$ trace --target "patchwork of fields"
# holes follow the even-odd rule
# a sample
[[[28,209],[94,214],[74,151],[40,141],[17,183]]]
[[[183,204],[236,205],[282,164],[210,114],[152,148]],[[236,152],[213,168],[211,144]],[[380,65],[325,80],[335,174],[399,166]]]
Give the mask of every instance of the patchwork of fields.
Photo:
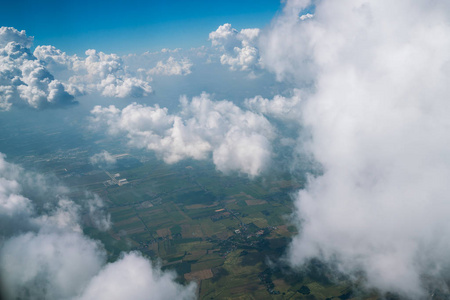
[[[280,176],[264,181],[220,174],[208,163],[190,161],[169,166],[155,159],[133,167],[117,170],[123,178],[127,178],[130,183],[122,186],[103,185],[101,180],[89,187],[105,199],[113,224],[112,229],[106,233],[99,232],[92,228],[87,228],[86,233],[102,240],[113,261],[124,251],[137,250],[153,260],[160,262],[164,269],[176,270],[180,282],[197,281],[199,299],[322,299],[336,297],[348,300],[349,286],[343,281],[336,286],[318,266],[308,273],[294,274],[279,262],[285,252],[290,239],[296,229],[288,221],[293,209],[290,194],[302,186],[301,182]]]

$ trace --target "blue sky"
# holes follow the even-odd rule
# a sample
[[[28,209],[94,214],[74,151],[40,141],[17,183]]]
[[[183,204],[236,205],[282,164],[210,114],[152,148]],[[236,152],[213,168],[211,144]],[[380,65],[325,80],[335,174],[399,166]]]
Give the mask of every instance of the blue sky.
[[[213,1],[198,0],[184,1],[180,0],[168,1],[145,1],[137,0],[123,1],[119,0],[101,1],[56,1],[52,0],[38,1],[21,0],[2,3],[0,18],[3,26],[12,26],[20,30],[26,30],[27,34],[35,37],[35,45],[51,44],[69,53],[83,54],[87,48],[94,48],[104,52],[121,54],[160,50],[162,48],[188,48],[207,44],[208,34],[224,23],[230,23],[236,28],[264,27],[268,24],[280,7],[280,0],[262,0],[258,1],[248,0]]]

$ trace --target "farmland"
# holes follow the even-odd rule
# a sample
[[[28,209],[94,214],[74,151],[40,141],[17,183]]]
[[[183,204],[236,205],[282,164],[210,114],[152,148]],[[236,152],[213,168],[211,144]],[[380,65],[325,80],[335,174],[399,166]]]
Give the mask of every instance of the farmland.
[[[194,281],[198,284],[199,299],[290,299],[314,299],[315,295],[320,299],[342,296],[349,292],[349,285],[342,281],[340,286],[330,282],[326,275],[302,274],[292,275],[292,271],[286,273],[282,267],[273,268],[268,261],[278,262],[285,253],[287,246],[296,229],[288,221],[293,209],[291,194],[303,186],[303,181],[290,179],[279,174],[263,181],[235,175],[231,176],[217,172],[212,165],[206,162],[190,161],[169,165],[156,159],[134,164],[132,168],[115,168],[110,172],[120,172],[120,176],[128,179],[129,183],[122,186],[98,184],[88,186],[103,198],[112,221],[112,228],[107,232],[101,232],[91,227],[86,227],[86,233],[103,241],[111,260],[116,260],[122,251],[139,251],[151,259],[160,263],[164,269],[177,271],[179,283]],[[306,288],[301,287],[307,287],[310,292],[304,295]]]
[[[308,272],[290,269],[282,260],[291,238],[296,232],[296,227],[289,223],[289,217],[293,210],[292,194],[304,186],[305,179],[278,172],[267,174],[262,178],[250,178],[236,174],[224,174],[216,171],[211,162],[186,160],[175,164],[167,164],[148,152],[133,151],[123,146],[113,146],[107,141],[100,140],[92,147],[71,148],[70,144],[64,147],[38,155],[26,156],[19,152],[9,157],[25,167],[44,170],[57,176],[72,190],[71,198],[76,199],[87,191],[98,194],[103,200],[105,210],[111,216],[112,226],[105,232],[92,227],[92,222],[86,222],[84,228],[85,234],[102,242],[108,254],[108,261],[116,261],[123,252],[138,251],[148,258],[161,265],[163,269],[176,271],[179,283],[196,282],[199,299],[321,299],[332,298],[349,299],[353,287],[344,279],[334,280],[323,266],[308,267]],[[117,163],[106,170],[90,164],[89,157],[105,148],[117,158]],[[117,180],[126,179],[127,183],[120,186],[110,181],[118,174]],[[27,146],[20,148],[26,152]]]

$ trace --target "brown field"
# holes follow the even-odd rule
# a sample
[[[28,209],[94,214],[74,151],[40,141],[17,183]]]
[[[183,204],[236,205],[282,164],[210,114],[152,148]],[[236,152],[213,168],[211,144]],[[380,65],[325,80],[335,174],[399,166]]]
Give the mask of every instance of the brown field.
[[[158,237],[163,237],[172,235],[171,234],[171,233],[169,229],[170,228],[162,228],[164,229],[160,229],[156,230],[156,231],[158,235]]]
[[[210,205],[198,204],[194,204],[186,206],[184,207],[187,209],[198,209],[214,207],[218,205],[218,202],[214,202],[214,203]]]
[[[273,231],[273,232],[270,237],[271,238],[275,238],[273,237],[280,236],[291,237],[293,234],[288,230],[288,226],[286,225],[281,225],[276,227],[278,228],[277,229]]]
[[[230,231],[226,230],[226,231],[219,232],[216,234],[219,239],[224,240],[225,240],[231,236],[235,235]]]
[[[248,199],[250,200],[245,200],[246,204],[249,206],[256,205],[260,205],[267,204],[267,201],[266,200],[254,199]]]
[[[188,281],[190,281],[194,280],[198,281],[211,278],[213,277],[213,273],[212,273],[211,269],[205,269],[203,270],[197,271],[184,274],[184,278]]]
[[[287,290],[289,287],[283,279],[276,279],[272,281],[274,282],[273,283],[277,289]]]
[[[236,199],[233,198],[231,199],[223,201],[227,204],[229,204],[236,203]]]

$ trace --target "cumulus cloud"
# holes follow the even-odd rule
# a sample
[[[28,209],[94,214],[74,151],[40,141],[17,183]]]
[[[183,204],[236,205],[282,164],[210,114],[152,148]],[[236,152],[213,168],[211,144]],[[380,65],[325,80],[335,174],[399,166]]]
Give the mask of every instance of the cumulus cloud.
[[[44,45],[36,47],[33,53],[34,56],[41,61],[45,62],[46,65],[51,68],[72,68],[74,63],[79,60],[76,55],[71,56],[51,45]]]
[[[75,103],[73,95],[69,94],[64,85],[51,74],[41,62],[29,51],[33,41],[33,37],[27,37],[25,31],[19,31],[11,27],[0,27],[0,110],[8,110],[13,106],[22,106],[36,108],[36,109],[69,105]]]
[[[293,89],[291,97],[287,97],[279,95],[274,96],[272,100],[258,96],[251,98],[245,100],[245,105],[251,110],[286,122],[291,121],[298,124],[301,120],[301,112],[302,108],[301,105],[302,103],[301,90],[297,89]]]
[[[134,103],[121,110],[113,106],[106,107],[96,106],[91,112],[93,116],[92,121],[95,126],[105,126],[111,135],[126,134],[130,145],[155,151],[159,155],[168,163],[173,163],[186,158],[205,159],[211,156],[218,170],[226,172],[236,171],[255,176],[260,174],[266,167],[271,159],[271,141],[274,137],[274,131],[271,125],[263,116],[249,111],[245,111],[229,101],[212,101],[207,93],[203,93],[199,97],[195,97],[190,101],[185,97],[180,97],[181,111],[177,114],[169,114],[167,108],[161,108],[157,105],[150,107]]]
[[[107,54],[91,49],[86,51],[87,57],[83,60],[76,60],[73,64],[73,70],[77,73],[68,80],[76,86],[80,85],[89,91],[99,91],[103,96],[124,98],[127,97],[142,97],[147,95],[153,91],[148,82],[132,76],[126,71],[122,59],[118,56],[114,54]],[[81,75],[84,72],[88,74]]]
[[[184,286],[175,283],[173,273],[162,272],[160,268],[136,253],[124,254],[120,261],[106,263],[107,254],[100,242],[91,239],[82,234],[81,213],[86,210],[84,204],[74,202],[62,194],[65,188],[46,182],[47,178],[24,170],[16,165],[6,162],[4,155],[0,153],[0,248],[0,298],[5,299],[120,299],[128,298],[139,299],[175,299],[195,299],[195,284]],[[109,220],[100,214],[98,209],[102,207],[101,200],[98,196],[87,200],[88,213],[92,213],[98,223],[105,230],[109,228]],[[44,194],[47,200],[40,199]],[[2,225],[17,225],[7,227]]]
[[[103,151],[94,155],[89,159],[91,163],[91,164],[96,165],[101,167],[105,167],[114,165],[117,161],[118,160],[107,151]]]
[[[211,40],[212,46],[216,47],[222,51],[223,53],[220,59],[221,63],[225,65],[229,65],[231,70],[253,70],[259,63],[259,51],[256,45],[259,37],[260,31],[258,28],[246,29],[239,31],[231,27],[231,24],[227,23],[226,24],[219,26],[217,30],[209,34],[209,39]]]
[[[20,31],[12,27],[1,27],[0,30],[0,47],[4,47],[9,43],[13,41],[18,44],[25,48],[29,48],[32,46],[34,37],[31,37],[27,36],[25,31],[23,30]]]
[[[153,69],[148,70],[147,74],[154,75],[163,75],[167,76],[176,75],[187,75],[191,73],[191,68],[193,64],[189,59],[185,58],[179,61],[175,60],[171,55],[166,62],[158,61],[157,65]]]
[[[9,217],[20,214],[30,215],[33,211],[33,208],[29,199],[20,195],[20,187],[16,181],[3,177],[0,180],[0,204],[1,210],[0,212],[2,216],[9,216]]]
[[[146,96],[153,91],[148,81],[139,79],[128,72],[122,58],[115,54],[108,54],[92,49],[86,50],[86,58],[81,58],[75,55],[70,56],[53,46],[37,46],[33,54],[47,65],[49,69],[62,73],[67,79],[65,83],[66,88],[75,95],[82,95],[88,93],[98,92],[105,97],[115,97],[119,98],[132,97],[136,98]]]
[[[323,175],[311,179],[306,189],[299,192],[296,201],[300,233],[293,241],[289,254],[290,262],[298,266],[314,256],[335,263],[339,270],[351,275],[364,274],[367,285],[385,291],[395,291],[412,298],[424,299],[426,293],[424,277],[438,283],[449,265],[450,229],[447,225],[450,206],[447,180],[450,176],[449,97],[450,10],[447,1],[396,1],[347,1],[316,1],[314,18],[298,18],[311,3],[307,1],[288,1],[283,12],[262,39],[261,53],[266,67],[275,72],[279,79],[294,78],[300,86],[306,82],[313,82],[314,89],[308,99],[303,99],[302,120],[313,136],[308,145],[310,151],[323,168]]]

